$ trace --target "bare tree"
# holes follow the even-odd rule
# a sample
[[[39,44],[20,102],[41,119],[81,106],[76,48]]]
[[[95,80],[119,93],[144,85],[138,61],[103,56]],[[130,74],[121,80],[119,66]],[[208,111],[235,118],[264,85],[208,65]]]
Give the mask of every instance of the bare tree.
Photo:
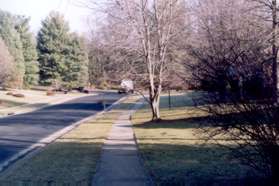
[[[181,0],[171,0],[167,1],[163,0],[115,0],[117,1],[108,0],[106,7],[103,11],[107,15],[106,20],[106,24],[101,31],[108,32],[106,42],[103,46],[109,47],[113,53],[111,56],[112,60],[118,61],[117,66],[122,66],[130,75],[134,73],[135,78],[147,80],[149,92],[149,98],[146,99],[150,104],[153,116],[151,120],[160,120],[160,115],[159,108],[163,82],[166,78],[169,65],[174,63],[175,59],[170,46],[173,46],[175,38],[183,35],[185,28],[185,2]]]
[[[271,5],[272,13],[272,53],[273,57],[272,64],[272,72],[273,70],[272,76],[274,85],[274,89],[273,90],[276,101],[277,101],[278,82],[277,63],[278,52],[277,41],[276,43],[277,37],[277,29],[278,25],[277,14],[277,0],[272,0],[272,7]]]
[[[273,65],[270,65],[274,58],[273,48],[270,41],[274,39],[274,34],[270,29],[270,25],[262,19],[266,12],[260,17],[254,15],[261,15],[260,12],[253,12],[249,10],[257,11],[254,2],[238,0],[204,0],[197,4],[196,17],[197,22],[195,36],[189,50],[193,62],[190,67],[193,71],[193,76],[194,80],[202,84],[210,85],[212,91],[204,94],[202,98],[195,101],[206,105],[202,108],[210,114],[210,121],[211,127],[205,127],[202,131],[208,134],[208,139],[217,139],[221,136],[228,140],[233,146],[237,146],[233,152],[242,162],[252,167],[271,178],[269,184],[278,185],[279,181],[279,165],[278,161],[279,151],[279,142],[278,103],[272,99],[274,87],[273,74]],[[267,95],[271,92],[270,96]]]
[[[277,42],[278,38],[278,7],[277,0],[249,0],[254,3],[252,8],[250,9],[253,11],[257,10],[255,11],[258,12],[253,15],[260,17],[262,21],[265,21],[271,24],[269,31],[270,32],[266,34],[271,38],[269,38],[271,51],[272,55],[271,59],[272,73],[273,92],[273,96],[275,100],[277,100],[278,84],[278,72],[277,66],[278,50],[278,46]]]
[[[114,85],[118,85],[121,80],[127,78],[131,78],[137,82],[141,80],[139,74],[143,74],[143,65],[138,54],[131,50],[129,50],[124,47],[122,48],[117,39],[111,39],[119,37],[119,34],[115,32],[116,28],[110,25],[104,25],[98,29],[97,32],[91,33],[91,38],[88,44],[89,52],[90,66],[89,70],[90,70],[91,83],[97,86],[101,86],[102,84],[106,84],[110,86]]]
[[[269,43],[270,39],[267,24],[256,17],[248,11],[252,6],[249,2],[240,0],[236,1],[227,0],[223,2],[208,0],[197,5],[196,14],[196,31],[192,38],[191,44],[189,47],[191,56],[195,58],[192,65],[190,65],[194,80],[196,76],[201,85],[208,90],[216,90],[216,89],[225,91],[228,88],[235,88],[239,79],[245,84],[250,84],[255,82],[255,79],[263,78],[259,85],[265,82],[265,88],[268,89],[273,86],[269,84],[272,77],[268,73],[263,73],[270,70],[270,45]],[[203,81],[199,81],[201,77],[203,77]],[[256,91],[260,93],[260,88]]]

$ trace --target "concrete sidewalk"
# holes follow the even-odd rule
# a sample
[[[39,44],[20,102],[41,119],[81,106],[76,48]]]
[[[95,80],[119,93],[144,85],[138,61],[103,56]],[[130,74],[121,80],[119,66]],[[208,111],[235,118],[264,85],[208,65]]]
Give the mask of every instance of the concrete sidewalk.
[[[138,151],[135,138],[130,119],[131,114],[142,105],[139,102],[133,109],[128,111],[124,111],[119,118],[114,124],[108,137],[103,146],[103,151],[98,169],[96,174],[94,175],[92,185],[95,186],[143,186],[152,185],[152,181],[145,171],[138,155]]]

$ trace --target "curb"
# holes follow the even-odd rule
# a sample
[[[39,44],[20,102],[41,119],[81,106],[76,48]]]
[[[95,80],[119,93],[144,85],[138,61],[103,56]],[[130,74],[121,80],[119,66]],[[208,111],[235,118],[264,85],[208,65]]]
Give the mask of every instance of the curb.
[[[70,125],[46,137],[42,139],[36,143],[25,149],[19,152],[1,164],[0,165],[0,172],[1,172],[8,168],[11,164],[27,155],[29,153],[33,151],[34,152],[48,145],[53,142],[60,137],[74,129],[83,123],[88,121],[89,120],[97,119],[97,117],[98,117],[109,111],[116,105],[125,100],[129,96],[124,96],[102,111],[90,116],[85,118]]]

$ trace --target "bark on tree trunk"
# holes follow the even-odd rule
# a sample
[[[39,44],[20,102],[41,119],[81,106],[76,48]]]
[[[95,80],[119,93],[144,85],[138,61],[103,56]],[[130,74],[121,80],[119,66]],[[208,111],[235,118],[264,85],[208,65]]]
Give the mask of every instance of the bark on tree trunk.
[[[272,26],[272,53],[273,57],[272,66],[272,70],[273,88],[273,97],[277,103],[277,86],[278,82],[277,71],[277,56],[278,52],[276,44],[277,30],[277,0],[272,0],[272,21],[273,19]]]
[[[152,121],[159,121],[160,119],[160,98],[161,90],[161,86],[157,86],[159,87],[152,89],[151,87],[150,90],[150,97],[149,95],[150,104],[152,112]]]

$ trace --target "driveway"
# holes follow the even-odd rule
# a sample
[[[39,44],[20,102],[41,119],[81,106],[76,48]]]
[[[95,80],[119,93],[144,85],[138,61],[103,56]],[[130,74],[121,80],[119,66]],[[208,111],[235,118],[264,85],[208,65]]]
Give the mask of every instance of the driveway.
[[[95,114],[103,110],[103,109],[119,99],[120,99],[120,95],[116,93],[106,93],[104,92],[97,95],[93,95],[75,99],[64,103],[52,106],[47,107],[33,112],[9,117],[0,119],[0,165],[12,157],[12,156],[36,143],[50,135],[78,121],[87,117]]]

